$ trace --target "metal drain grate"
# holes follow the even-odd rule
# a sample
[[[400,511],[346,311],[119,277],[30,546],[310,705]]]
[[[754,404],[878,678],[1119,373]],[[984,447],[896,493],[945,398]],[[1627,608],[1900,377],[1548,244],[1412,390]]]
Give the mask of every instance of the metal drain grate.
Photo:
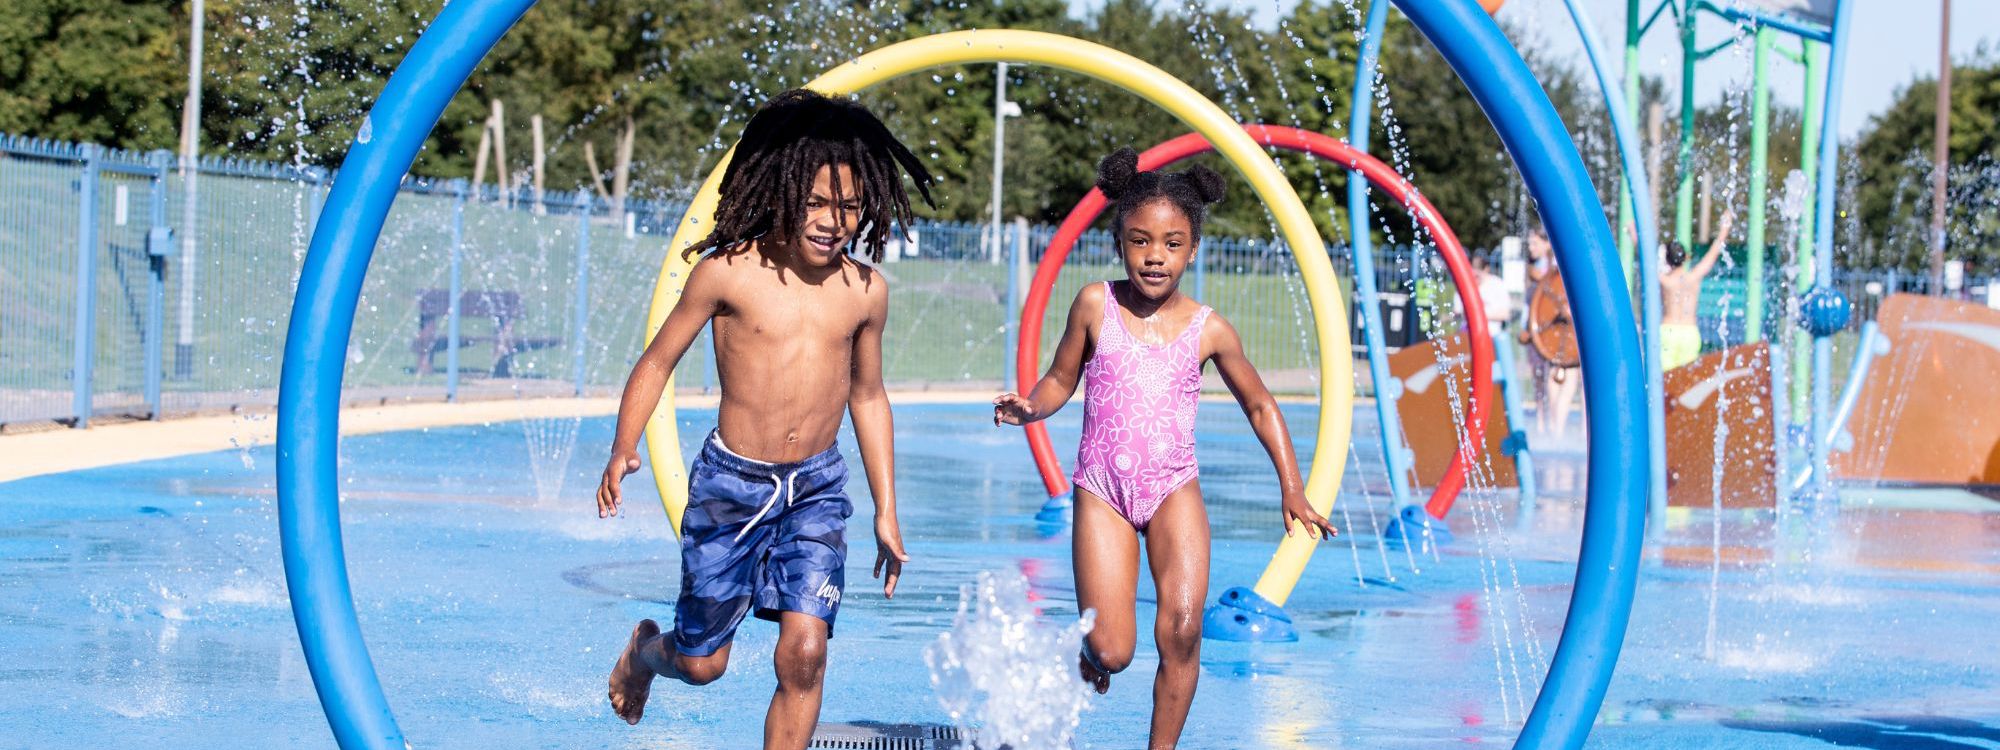
[[[948,726],[901,724],[860,723],[825,723],[818,725],[808,748],[830,750],[973,750],[972,746],[962,738],[958,728]]]

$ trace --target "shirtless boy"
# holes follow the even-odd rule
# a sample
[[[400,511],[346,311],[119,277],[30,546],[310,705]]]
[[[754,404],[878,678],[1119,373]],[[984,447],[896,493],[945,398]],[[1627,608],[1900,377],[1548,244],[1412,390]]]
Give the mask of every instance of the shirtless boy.
[[[672,630],[664,631],[651,619],[639,621],[608,679],[611,707],[630,724],[639,722],[656,675],[699,686],[719,679],[727,668],[733,635],[746,614],[778,622],[779,636],[773,660],[778,682],[765,719],[764,748],[805,748],[818,718],[829,640],[844,588],[847,469],[835,441],[845,410],[851,417],[875,509],[876,575],[884,577],[884,596],[893,596],[906,556],[897,524],[891,414],[882,380],[881,344],[889,294],[883,275],[847,255],[856,241],[878,261],[892,226],[908,226],[914,216],[901,176],[906,172],[929,203],[930,174],[878,119],[858,104],[800,89],[779,94],[752,117],[723,180],[713,233],[686,251],[705,254],[693,267],[682,296],[633,369],[621,402],[615,438],[596,498],[601,518],[618,514],[622,479],[641,467],[637,443],[669,376],[702,327],[712,323],[721,393],[717,428],[706,437],[689,471],[689,498],[681,529],[682,577]]]
[[[1665,260],[1668,267],[1660,276],[1662,311],[1660,331],[1662,370],[1670,370],[1687,364],[1699,358],[1702,340],[1696,323],[1701,285],[1711,271],[1726,243],[1733,224],[1733,213],[1723,212],[1719,227],[1708,250],[1697,262],[1689,267],[1686,250],[1677,242],[1666,243]]]

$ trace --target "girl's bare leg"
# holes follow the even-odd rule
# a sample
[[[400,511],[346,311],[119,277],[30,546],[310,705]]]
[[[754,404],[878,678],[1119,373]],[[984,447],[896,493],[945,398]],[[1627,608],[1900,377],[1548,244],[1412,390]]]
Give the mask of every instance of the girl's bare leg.
[[[1577,405],[1577,396],[1581,382],[1580,368],[1565,368],[1562,382],[1556,388],[1556,405],[1554,418],[1557,422],[1557,432],[1560,437],[1566,437],[1570,414]]]
[[[1147,556],[1156,587],[1158,606],[1155,634],[1160,660],[1156,675],[1149,747],[1155,750],[1176,748],[1190,708],[1199,675],[1203,605],[1206,601],[1209,572],[1210,529],[1197,482],[1191,482],[1170,494],[1150,521],[1146,534]]]
[[[1540,385],[1537,394],[1538,408],[1537,419],[1543,435],[1556,440],[1562,439],[1562,427],[1555,414],[1561,388],[1558,378],[1559,369],[1549,365],[1543,369]]]
[[[1082,677],[1100,693],[1107,691],[1110,675],[1124,670],[1131,662],[1135,647],[1135,605],[1140,540],[1129,522],[1102,499],[1078,487],[1074,503],[1073,564],[1079,611],[1095,610],[1095,625],[1086,638],[1079,666]]]

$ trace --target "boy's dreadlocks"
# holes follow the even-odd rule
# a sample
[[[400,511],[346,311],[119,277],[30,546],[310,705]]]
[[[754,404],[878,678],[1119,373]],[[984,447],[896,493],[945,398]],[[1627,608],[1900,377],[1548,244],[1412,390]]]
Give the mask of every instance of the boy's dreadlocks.
[[[819,169],[848,165],[860,190],[861,215],[857,237],[870,259],[879,263],[892,224],[902,234],[915,218],[896,165],[909,174],[927,205],[935,206],[928,189],[934,179],[916,156],[892,135],[881,121],[856,102],[828,97],[805,89],[792,89],[772,98],[750,119],[720,187],[720,199],[711,234],[684,251],[684,257],[715,249],[731,250],[755,239],[795,242],[805,220],[805,207]],[[834,206],[843,204],[842,185],[835,183]]]

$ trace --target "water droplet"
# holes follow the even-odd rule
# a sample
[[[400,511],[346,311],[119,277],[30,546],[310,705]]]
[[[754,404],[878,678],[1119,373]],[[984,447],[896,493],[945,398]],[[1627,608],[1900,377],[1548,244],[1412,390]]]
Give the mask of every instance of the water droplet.
[[[356,135],[356,143],[366,145],[372,140],[372,116],[365,116]]]

